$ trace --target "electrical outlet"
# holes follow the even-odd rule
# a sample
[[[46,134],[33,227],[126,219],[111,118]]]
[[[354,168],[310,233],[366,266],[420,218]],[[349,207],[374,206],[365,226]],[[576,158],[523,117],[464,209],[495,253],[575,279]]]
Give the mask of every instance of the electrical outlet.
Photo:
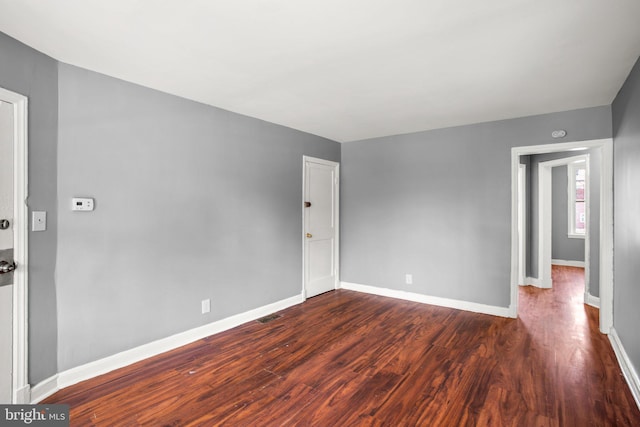
[[[405,277],[405,283],[409,285],[413,284],[413,278],[412,274],[406,274]]]
[[[47,224],[46,223],[46,211],[33,211],[32,214],[32,231],[46,231]]]
[[[201,308],[202,314],[205,314],[210,312],[210,299],[206,299],[201,301]]]

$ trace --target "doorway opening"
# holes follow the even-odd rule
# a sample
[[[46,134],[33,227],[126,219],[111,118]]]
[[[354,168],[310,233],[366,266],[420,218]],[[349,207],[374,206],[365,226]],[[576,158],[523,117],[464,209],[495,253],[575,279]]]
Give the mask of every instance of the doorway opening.
[[[537,163],[538,184],[537,217],[537,270],[538,286],[544,288],[552,288],[552,264],[566,264],[570,258],[577,261],[582,257],[582,265],[573,264],[585,268],[585,286],[588,291],[590,280],[590,263],[598,264],[598,259],[590,260],[591,234],[597,226],[593,224],[589,224],[591,204],[588,195],[589,186],[583,177],[580,206],[576,201],[575,176],[573,186],[569,180],[567,171],[573,171],[577,165],[582,165],[586,177],[590,161],[590,154],[575,156],[569,156]],[[557,194],[555,183],[561,178],[565,178],[566,184],[562,185],[562,198],[553,197]],[[581,211],[580,220],[576,222],[576,204]],[[581,233],[577,233],[575,228],[582,224]],[[561,229],[554,230],[558,222],[562,223]],[[582,253],[566,256],[566,252],[576,252]],[[593,283],[600,283],[596,276]],[[599,218],[599,210],[595,207],[597,213],[596,217]],[[599,265],[594,265],[597,273]],[[561,166],[565,169],[563,177]],[[562,256],[556,252],[565,252]],[[562,207],[559,213],[557,207]],[[593,233],[598,237],[600,233]],[[599,254],[597,248],[594,253]],[[555,172],[561,172],[560,176]],[[572,198],[571,190],[574,194]],[[599,190],[595,193],[600,194]]]
[[[518,316],[518,294],[522,268],[523,250],[522,240],[524,235],[520,229],[521,221],[521,203],[523,199],[520,166],[521,156],[537,154],[542,154],[591,149],[597,149],[599,156],[600,178],[598,184],[598,189],[600,196],[598,205],[600,216],[599,224],[596,230],[599,234],[598,256],[590,260],[591,263],[597,263],[600,292],[600,332],[608,333],[613,323],[613,168],[613,142],[610,138],[600,140],[582,141],[512,148],[512,221],[511,264],[511,297],[510,314],[513,318]],[[549,231],[540,237],[540,244],[538,250],[540,266],[544,271],[539,276],[542,280],[540,285],[544,286],[547,276],[550,287],[551,273],[550,218],[549,201],[545,205],[545,200],[540,200],[543,210],[543,214],[548,220]],[[541,229],[546,227],[545,223],[540,221]],[[549,183],[551,166],[547,164],[549,173]],[[541,168],[546,175],[546,168]],[[585,258],[585,266],[589,263]]]

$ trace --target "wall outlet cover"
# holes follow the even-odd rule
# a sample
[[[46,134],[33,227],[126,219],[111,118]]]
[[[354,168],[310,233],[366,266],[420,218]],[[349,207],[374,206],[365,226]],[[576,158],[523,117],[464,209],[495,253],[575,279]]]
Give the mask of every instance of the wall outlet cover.
[[[36,232],[39,231],[46,231],[46,222],[47,212],[45,211],[32,211],[32,231]]]
[[[202,314],[205,314],[210,312],[210,299],[206,299],[201,301],[201,308]]]

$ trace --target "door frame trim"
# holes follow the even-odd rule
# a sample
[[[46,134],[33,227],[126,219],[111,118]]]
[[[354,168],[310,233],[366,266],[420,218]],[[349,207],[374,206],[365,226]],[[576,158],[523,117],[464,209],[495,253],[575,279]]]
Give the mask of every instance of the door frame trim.
[[[613,276],[613,138],[593,140],[530,146],[512,147],[511,152],[511,183],[512,199],[511,210],[512,214],[511,247],[511,298],[510,311],[511,317],[517,317],[518,293],[517,275],[518,251],[519,246],[517,228],[517,206],[518,188],[517,183],[519,159],[521,155],[537,154],[576,150],[582,148],[601,148],[600,205],[600,257],[599,261],[600,271],[599,281],[601,306],[600,311],[600,331],[606,334],[610,332],[613,326],[613,293],[614,289]]]
[[[552,262],[552,194],[553,190],[552,181],[552,168],[562,166],[567,166],[581,160],[586,162],[587,168],[587,179],[585,184],[586,206],[586,223],[587,231],[584,238],[584,255],[585,273],[584,278],[585,292],[589,290],[590,274],[590,218],[591,200],[589,196],[589,184],[591,175],[589,170],[590,154],[583,154],[538,163],[538,223],[538,277],[541,288],[552,288],[551,266]]]
[[[302,199],[300,204],[301,208],[302,228],[301,236],[302,244],[302,297],[306,301],[306,260],[305,218],[306,212],[304,206],[306,191],[307,162],[317,163],[328,166],[335,167],[336,175],[334,184],[334,216],[335,220],[334,243],[334,258],[335,278],[334,289],[338,289],[340,282],[340,263],[339,250],[340,246],[339,241],[340,236],[339,215],[340,211],[339,207],[340,197],[340,164],[341,163],[303,155],[302,186]]]
[[[525,164],[519,164],[518,167],[518,211],[518,224],[517,224],[519,235],[518,279],[518,285],[524,285],[527,275],[526,263],[527,225],[527,212],[526,193],[526,184],[528,169]]]
[[[4,89],[0,87],[0,100],[12,104],[14,114],[13,121],[14,125],[13,134],[14,166],[14,222],[13,226],[14,236],[14,257],[17,267],[14,273],[13,296],[13,348],[12,403],[21,404],[30,403],[30,386],[28,382],[28,239],[28,209],[27,205],[28,189],[28,98],[20,94]]]

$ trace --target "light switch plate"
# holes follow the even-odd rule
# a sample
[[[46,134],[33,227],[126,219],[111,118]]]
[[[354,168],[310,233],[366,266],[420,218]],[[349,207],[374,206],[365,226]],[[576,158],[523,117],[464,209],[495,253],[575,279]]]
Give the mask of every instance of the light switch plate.
[[[33,211],[32,214],[32,231],[36,232],[37,231],[46,231],[46,211]]]

